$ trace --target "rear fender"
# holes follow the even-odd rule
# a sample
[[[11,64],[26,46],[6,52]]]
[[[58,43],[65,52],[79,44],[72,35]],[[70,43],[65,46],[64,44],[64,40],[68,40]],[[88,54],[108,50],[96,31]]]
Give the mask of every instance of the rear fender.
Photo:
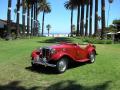
[[[88,49],[89,55],[93,52],[95,52],[96,55],[96,51],[94,47],[91,47]]]

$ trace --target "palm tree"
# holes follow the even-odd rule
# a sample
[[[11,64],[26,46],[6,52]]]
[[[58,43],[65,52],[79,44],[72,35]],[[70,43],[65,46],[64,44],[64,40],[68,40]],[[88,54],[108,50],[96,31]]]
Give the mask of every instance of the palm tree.
[[[86,1],[82,0],[81,5],[82,5],[81,8],[81,17],[80,30],[80,34],[81,36],[84,35],[84,6],[85,2]]]
[[[87,0],[86,5],[87,3],[86,8],[86,18],[85,31],[85,36],[89,35],[88,34],[88,20],[89,10],[89,6],[90,0]]]
[[[92,34],[92,19],[93,7],[93,0],[90,0],[90,15],[89,28],[89,36],[93,35]]]
[[[33,36],[35,36],[35,30],[36,24],[35,20],[36,16],[36,8],[35,10],[36,6],[34,1],[33,7],[34,11],[33,9],[34,17],[33,22],[34,20],[33,24],[34,28],[33,29]]]
[[[51,25],[49,23],[46,27],[48,31],[48,35],[49,37],[49,32],[51,28]]]
[[[27,8],[25,0],[22,0],[22,32],[23,36],[25,36],[26,26],[25,25],[25,21],[26,17],[25,16],[26,12],[26,8]]]
[[[41,3],[39,5],[38,11],[42,11],[43,12],[42,21],[42,35],[43,37],[44,29],[44,23],[45,15],[46,13],[50,13],[51,12],[51,8],[50,3],[46,2],[46,0]]]
[[[38,9],[37,5],[37,1],[38,0],[34,1],[34,32],[33,33],[35,37],[37,33],[37,7]]]
[[[95,27],[94,25],[95,29],[94,32],[95,30],[94,35],[96,36],[98,28],[98,0],[95,0]]]
[[[34,7],[34,1],[32,0],[31,3],[31,36],[35,35],[33,33],[33,17],[34,11],[33,13],[34,9],[33,11]]]
[[[113,2],[113,0],[108,0],[109,4],[108,14],[107,23],[107,28],[108,26],[109,19],[110,7]]]
[[[81,1],[80,0],[76,0],[77,5],[76,3],[77,7],[77,29],[76,36],[79,36],[80,28],[80,7]]]
[[[7,33],[6,40],[12,39],[11,38],[11,4],[12,0],[8,0],[8,5],[7,18]]]
[[[73,36],[73,28],[72,30],[73,22],[73,10],[77,7],[74,6],[72,2],[74,1],[72,0],[68,0],[70,1],[66,1],[64,5],[65,8],[71,10],[71,26],[70,24],[71,32],[71,36]]]
[[[17,27],[17,38],[21,37],[20,36],[20,28],[19,24],[20,12],[20,0],[17,0],[17,21],[16,19]]]
[[[31,1],[30,0],[26,0],[27,8],[27,36],[29,36],[30,28],[30,3]]]
[[[102,26],[101,35],[101,39],[103,39],[103,37],[105,29],[105,0],[101,0],[102,8],[102,14],[101,12],[102,20]]]
[[[16,19],[17,11],[16,7],[14,10],[14,21]]]

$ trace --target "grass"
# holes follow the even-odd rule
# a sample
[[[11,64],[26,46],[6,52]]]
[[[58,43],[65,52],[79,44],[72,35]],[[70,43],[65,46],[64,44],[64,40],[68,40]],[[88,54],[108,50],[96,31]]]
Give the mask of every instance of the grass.
[[[96,62],[92,64],[81,64],[77,66],[74,66],[66,71],[66,72],[62,74],[58,74],[54,73],[54,69],[52,68],[45,68],[34,70],[31,68],[30,61],[30,57],[31,51],[35,49],[40,46],[46,46],[54,44],[60,42],[63,40],[70,42],[83,42],[78,38],[56,38],[35,38],[31,39],[26,39],[20,40],[6,41],[0,40],[0,90],[74,90],[119,90],[120,88],[120,84],[119,86],[120,80],[120,44],[96,44],[98,54],[96,58]]]

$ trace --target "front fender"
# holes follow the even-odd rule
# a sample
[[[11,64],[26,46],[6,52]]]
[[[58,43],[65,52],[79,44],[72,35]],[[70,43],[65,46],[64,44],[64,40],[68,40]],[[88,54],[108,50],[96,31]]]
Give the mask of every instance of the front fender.
[[[76,59],[71,55],[67,53],[63,52],[62,53],[60,52],[55,54],[54,54],[51,59],[54,60],[58,60],[63,57],[66,56],[74,60]]]

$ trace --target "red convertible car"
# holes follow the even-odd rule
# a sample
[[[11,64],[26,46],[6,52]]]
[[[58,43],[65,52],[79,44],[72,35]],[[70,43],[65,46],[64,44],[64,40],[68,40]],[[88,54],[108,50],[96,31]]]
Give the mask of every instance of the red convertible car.
[[[33,51],[31,55],[32,59],[31,63],[32,65],[32,67],[36,67],[38,65],[42,65],[46,67],[48,66],[53,67],[55,67],[58,72],[61,73],[65,72],[68,67],[68,65],[70,61],[71,60],[77,62],[88,62],[93,63],[95,61],[95,57],[96,53],[95,46],[91,44],[82,45],[71,43],[60,43],[62,44],[52,45],[54,46],[43,47]]]

